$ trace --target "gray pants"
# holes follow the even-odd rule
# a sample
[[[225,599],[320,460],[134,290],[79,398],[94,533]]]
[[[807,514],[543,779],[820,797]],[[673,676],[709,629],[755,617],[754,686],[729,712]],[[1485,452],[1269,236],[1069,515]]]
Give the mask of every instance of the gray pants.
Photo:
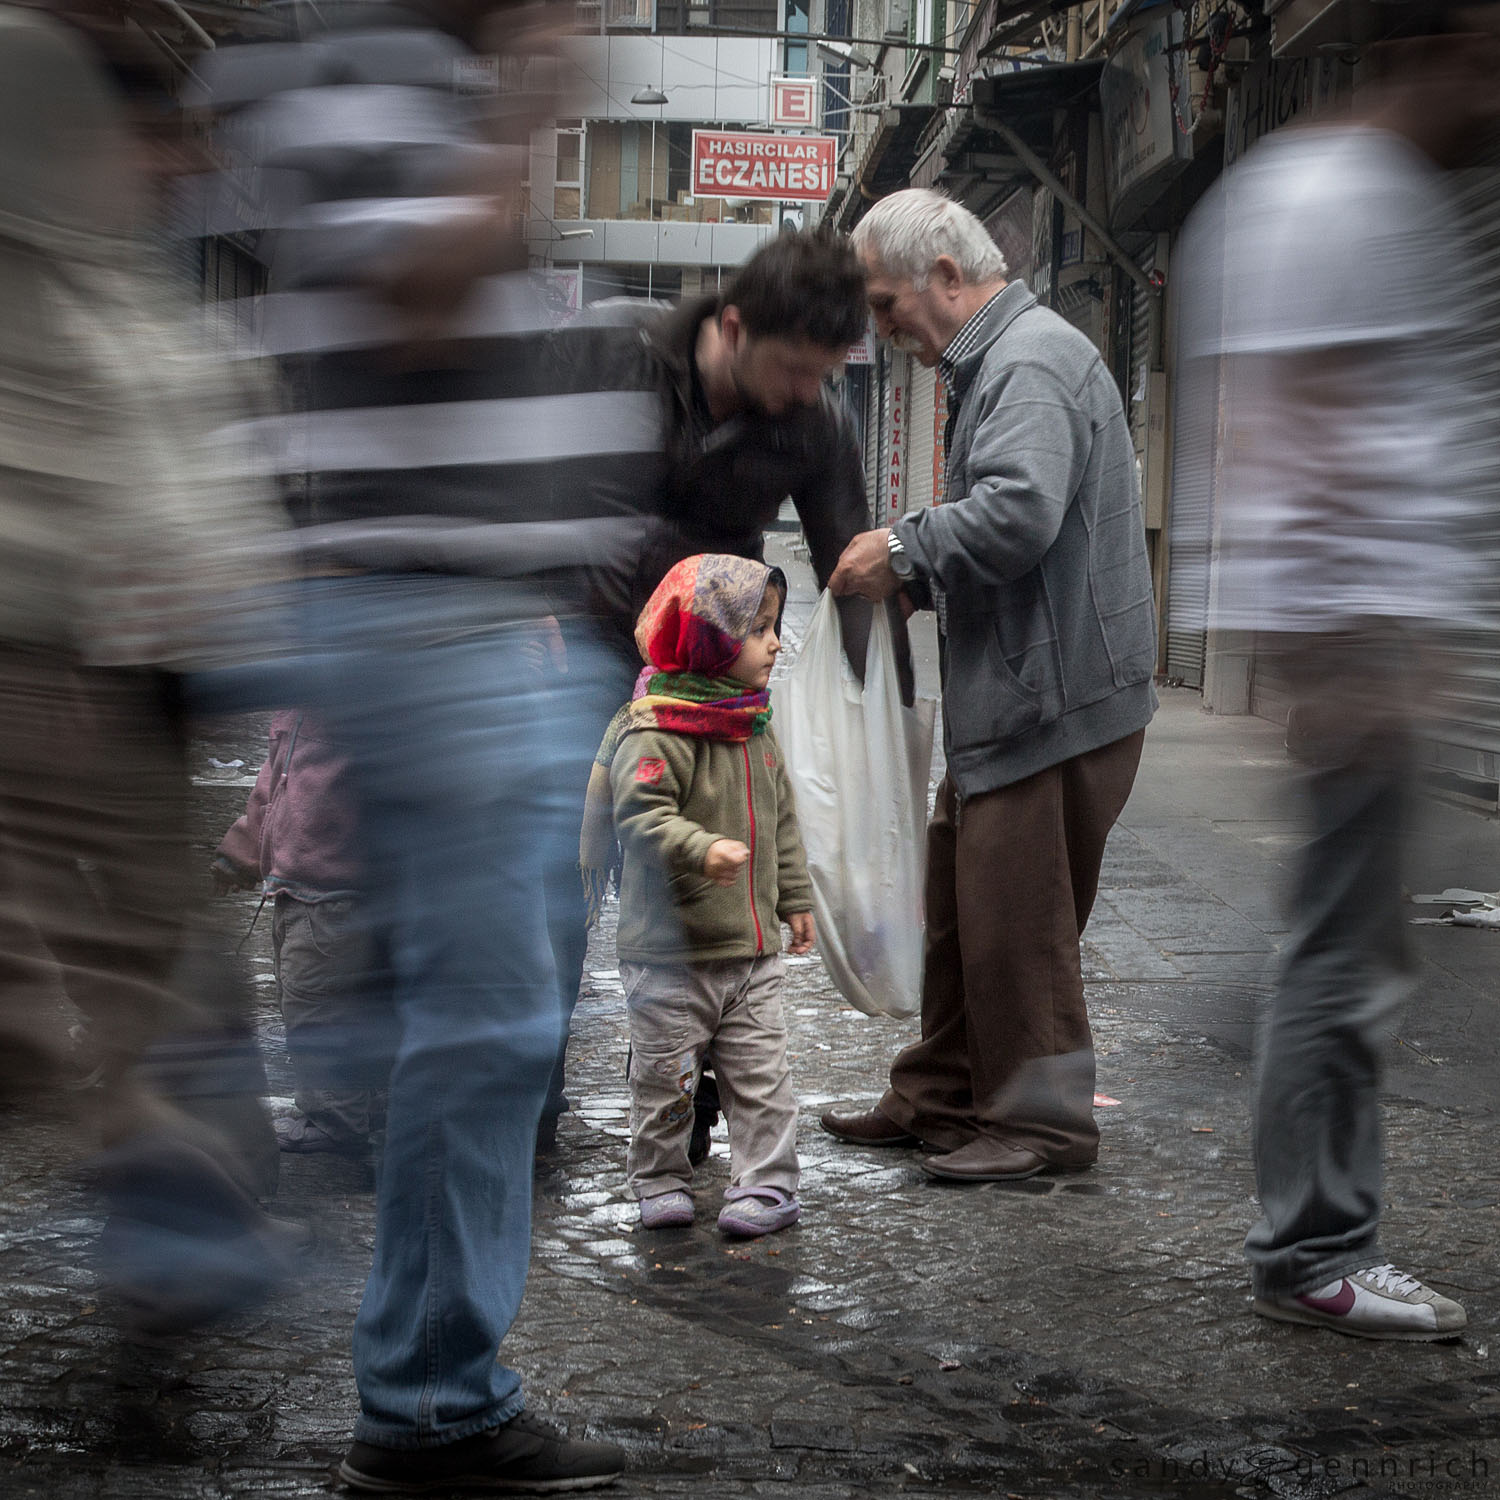
[[[332,1137],[347,1143],[364,1143],[383,1123],[384,1094],[362,1085],[371,1080],[359,1077],[355,1062],[368,1048],[367,1037],[380,1020],[371,1013],[379,1006],[379,965],[369,924],[354,901],[343,899],[306,902],[279,893],[273,915],[273,949],[288,1049],[296,1082],[296,1107]]]
[[[1382,1143],[1379,1114],[1381,1056],[1388,1017],[1407,989],[1409,965],[1400,908],[1403,847],[1412,807],[1415,770],[1410,643],[1383,632],[1290,643],[1284,664],[1296,691],[1288,745],[1306,764],[1300,779],[1308,835],[1293,882],[1294,926],[1261,1045],[1254,1120],[1255,1165],[1262,1215],[1245,1240],[1256,1294],[1306,1292],[1380,1260],[1377,1238],[1382,1189]]]
[[[622,964],[630,1031],[631,1139],[627,1159],[628,1181],[638,1200],[690,1188],[693,1172],[687,1156],[693,1120],[693,1092],[705,1058],[712,1061],[731,1142],[731,1186],[768,1186],[795,1194],[799,1173],[795,1144],[797,1107],[790,1080],[781,992],[785,966],[780,955],[679,965]]]

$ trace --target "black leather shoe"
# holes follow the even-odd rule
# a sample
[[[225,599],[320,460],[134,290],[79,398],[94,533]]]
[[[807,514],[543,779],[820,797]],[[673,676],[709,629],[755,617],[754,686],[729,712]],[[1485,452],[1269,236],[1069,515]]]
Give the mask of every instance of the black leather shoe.
[[[821,1115],[820,1122],[823,1129],[838,1139],[849,1143],[872,1147],[913,1147],[921,1144],[919,1138],[898,1126],[876,1107],[862,1112],[829,1110]]]
[[[523,1412],[502,1426],[456,1442],[428,1448],[396,1449],[356,1441],[338,1468],[339,1477],[352,1488],[375,1493],[416,1493],[462,1489],[520,1492],[564,1492],[596,1488],[612,1483],[624,1470],[624,1451],[611,1444],[570,1440],[530,1412]]]

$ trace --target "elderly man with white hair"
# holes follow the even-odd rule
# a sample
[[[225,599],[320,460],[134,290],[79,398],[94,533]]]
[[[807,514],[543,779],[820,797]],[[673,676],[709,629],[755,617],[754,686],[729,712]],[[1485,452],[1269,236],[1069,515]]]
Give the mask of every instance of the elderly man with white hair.
[[[944,503],[905,515],[893,527],[862,533],[847,546],[829,586],[878,601],[902,589],[913,605],[935,609],[940,630],[946,772],[928,835],[927,932],[920,1037],[894,1060],[887,1092],[871,1110],[825,1113],[823,1127],[841,1140],[865,1146],[924,1146],[928,1173],[957,1181],[1003,1181],[1089,1166],[1097,1159],[1093,1049],[1081,977],[1080,937],[1094,900],[1106,838],[1129,796],[1154,704],[1155,616],[1134,455],[1119,391],[1092,343],[1008,276],[1003,256],[973,214],[933,191],[907,190],[877,202],[852,235],[868,274],[868,297],[880,334],[941,373],[950,407]]]

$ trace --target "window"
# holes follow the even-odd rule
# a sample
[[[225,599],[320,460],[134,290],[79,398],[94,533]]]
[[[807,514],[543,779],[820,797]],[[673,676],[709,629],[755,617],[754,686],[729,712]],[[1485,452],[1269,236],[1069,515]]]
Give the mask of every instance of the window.
[[[786,0],[785,31],[806,35],[810,29],[810,0]],[[807,43],[788,40],[785,45],[784,59],[786,72],[790,75],[807,75],[809,62],[809,47]]]
[[[628,122],[594,121],[590,125],[583,169],[587,185],[585,215],[590,219],[627,219],[697,223],[773,223],[775,206],[769,202],[727,200],[693,194],[691,180],[691,142],[693,126],[690,122]],[[560,207],[556,217],[565,217]]]
[[[825,57],[822,62],[823,94],[823,123],[825,130],[841,134],[847,133],[849,126],[850,91],[853,86],[852,69],[849,62],[833,62]],[[851,0],[826,0],[825,26],[830,38],[850,36]]]
[[[711,0],[712,25],[729,28],[772,32],[778,29],[778,19],[780,12],[780,0]]]
[[[605,21],[608,28],[623,27],[650,29],[654,22],[654,0],[605,0]]]
[[[673,300],[682,294],[682,271],[680,267],[649,264],[635,265],[610,263],[606,264],[583,264],[582,269],[582,297],[585,305],[621,297]]]
[[[581,125],[558,128],[555,134],[556,149],[553,215],[554,219],[575,220],[583,218],[584,133]]]

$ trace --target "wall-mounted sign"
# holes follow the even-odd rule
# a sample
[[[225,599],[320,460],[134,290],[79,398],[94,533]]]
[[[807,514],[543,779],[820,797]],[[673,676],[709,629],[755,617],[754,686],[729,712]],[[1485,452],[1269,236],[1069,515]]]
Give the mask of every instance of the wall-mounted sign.
[[[834,136],[795,136],[719,131],[697,130],[693,131],[692,192],[701,196],[786,202],[826,202],[831,196],[835,176],[837,140]]]
[[[886,522],[897,519],[903,512],[904,500],[903,482],[905,465],[906,413],[909,378],[909,368],[906,356],[896,353],[892,358],[888,391],[889,411],[889,453],[886,480]]]
[[[861,338],[849,347],[845,360],[846,365],[870,366],[875,363],[877,340],[872,326],[867,325],[865,332]]]
[[[1165,15],[1154,12],[1131,23],[1129,34],[1108,58],[1100,83],[1105,138],[1107,143],[1107,179],[1111,224],[1124,226],[1141,214],[1191,158],[1192,105],[1184,51],[1180,50],[1184,34],[1182,15],[1174,10]]]
[[[565,322],[582,309],[582,273],[580,268],[548,268],[540,273],[543,291],[543,306],[549,316],[558,322]]]
[[[814,127],[817,123],[815,112],[815,80],[808,77],[772,77],[770,87],[770,110],[769,123],[774,127],[801,129]]]
[[[1257,139],[1297,118],[1305,119],[1321,115],[1348,96],[1350,69],[1337,56],[1316,58],[1272,58],[1247,68],[1231,91],[1225,128],[1225,168],[1237,162]]]

